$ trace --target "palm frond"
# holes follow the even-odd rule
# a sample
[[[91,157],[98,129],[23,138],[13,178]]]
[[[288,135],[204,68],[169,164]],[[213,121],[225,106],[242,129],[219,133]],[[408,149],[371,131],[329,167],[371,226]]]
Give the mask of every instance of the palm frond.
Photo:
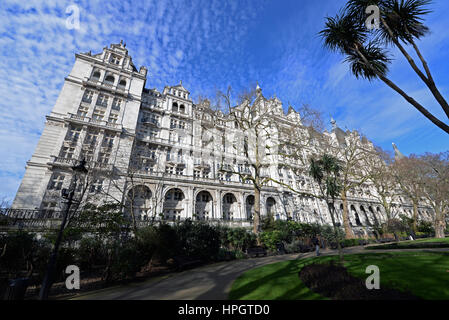
[[[379,39],[382,39],[385,43],[389,43],[393,42],[393,39],[398,39],[406,43],[410,43],[415,39],[420,39],[429,33],[429,28],[423,24],[423,16],[433,12],[425,7],[433,2],[430,0],[387,0],[383,8],[383,17],[393,33],[393,38],[384,27],[378,31]]]
[[[370,81],[378,78],[378,73],[383,74],[381,75],[386,76],[388,72],[388,65],[391,61],[384,50],[380,47],[378,41],[371,41],[364,47],[360,48],[360,51],[366,59],[367,59],[371,66],[367,65],[360,55],[355,51],[350,52],[345,60],[346,63],[347,61],[350,65],[351,71],[357,78],[364,78]]]
[[[367,29],[354,22],[354,17],[352,17],[344,11],[342,11],[334,17],[326,17],[325,29],[324,29],[318,33],[324,40],[324,46],[331,50],[340,52],[344,54],[351,50],[355,44],[360,44],[365,42],[367,35]]]

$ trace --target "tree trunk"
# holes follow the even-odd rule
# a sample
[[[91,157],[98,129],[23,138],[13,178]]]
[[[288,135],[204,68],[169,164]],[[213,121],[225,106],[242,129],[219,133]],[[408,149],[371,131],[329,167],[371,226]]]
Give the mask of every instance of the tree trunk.
[[[255,185],[254,191],[255,193],[254,198],[255,196],[254,211],[253,230],[254,234],[258,235],[260,232],[260,209],[261,193],[259,188]],[[257,177],[256,179],[256,183],[257,183]]]
[[[449,125],[445,124],[444,122],[440,120],[432,114],[425,108],[414,99],[408,95],[394,83],[379,72],[377,71],[360,51],[358,48],[354,48],[359,56],[360,56],[366,65],[371,68],[382,81],[388,86],[398,93],[408,102],[412,105],[420,112],[429,120],[437,126],[444,131],[449,134]]]
[[[352,229],[350,225],[349,215],[347,197],[346,192],[343,190],[341,194],[341,195],[343,202],[343,221],[345,232],[346,239],[350,239],[354,238],[354,234]]]
[[[445,238],[445,233],[446,225],[444,217],[445,215],[438,209],[436,210],[435,211],[435,237],[438,238]]]
[[[413,201],[413,230],[416,234],[417,230],[418,213],[418,206],[416,201]]]
[[[338,231],[335,221],[334,213],[335,207],[333,203],[327,203],[329,212],[331,216],[333,226],[336,240],[337,241],[337,245],[339,256],[339,260],[341,265],[343,265],[344,261],[344,259]]]

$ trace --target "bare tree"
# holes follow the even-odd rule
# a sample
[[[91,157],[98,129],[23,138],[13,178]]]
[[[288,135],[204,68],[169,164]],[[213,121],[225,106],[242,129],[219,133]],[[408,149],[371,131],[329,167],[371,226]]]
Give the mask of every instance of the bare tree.
[[[257,234],[260,232],[261,195],[262,189],[272,183],[282,186],[296,193],[312,195],[298,190],[292,186],[277,179],[269,172],[270,167],[276,163],[289,168],[296,174],[305,174],[304,166],[308,161],[304,149],[311,140],[317,140],[320,135],[318,131],[313,128],[313,118],[317,119],[319,113],[308,107],[304,108],[307,112],[307,118],[311,119],[309,127],[302,124],[300,115],[290,107],[288,112],[290,119],[287,124],[280,116],[283,112],[281,101],[276,98],[268,100],[263,97],[260,87],[258,85],[241,92],[236,100],[239,104],[234,106],[232,95],[232,90],[229,86],[226,92],[217,91],[216,102],[212,108],[209,100],[202,100],[203,104],[200,108],[204,111],[201,127],[203,131],[210,134],[203,138],[203,146],[211,144],[215,146],[214,150],[216,161],[221,164],[221,173],[228,175],[237,175],[243,183],[252,183],[254,190],[254,227],[253,232]],[[243,158],[242,163],[233,162],[225,154],[231,150],[234,150],[235,158]]]
[[[374,198],[381,204],[385,211],[387,218],[387,222],[396,217],[397,213],[395,205],[401,194],[402,194],[393,175],[391,166],[392,162],[392,155],[378,147],[376,147],[376,151],[372,152],[366,156],[362,158],[363,168],[364,172],[367,176],[367,180],[371,186],[369,193]]]
[[[423,174],[423,164],[422,160],[412,154],[410,157],[404,157],[400,159],[396,159],[392,167],[392,173],[405,196],[412,202],[413,208],[413,228],[415,232],[417,231],[418,213],[418,207],[424,196],[424,182],[422,178]]]
[[[350,225],[348,203],[348,196],[352,191],[366,183],[369,176],[363,173],[362,169],[365,160],[372,152],[372,146],[365,137],[361,137],[357,131],[354,131],[343,136],[337,136],[337,139],[330,141],[326,147],[328,153],[336,157],[340,162],[340,196],[343,203],[343,213],[342,215],[346,238],[353,238],[354,234]]]
[[[420,157],[422,161],[422,174],[421,176],[424,186],[423,190],[424,196],[435,212],[435,232],[437,238],[445,238],[446,218],[449,213],[449,152],[445,152],[438,154],[432,154],[428,153]]]

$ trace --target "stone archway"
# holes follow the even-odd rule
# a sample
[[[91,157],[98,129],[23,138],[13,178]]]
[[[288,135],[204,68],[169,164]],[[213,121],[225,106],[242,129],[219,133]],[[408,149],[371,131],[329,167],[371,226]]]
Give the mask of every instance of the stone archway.
[[[182,214],[185,210],[186,204],[186,200],[184,192],[178,188],[170,188],[165,194],[164,198],[163,211],[163,215],[164,219],[168,220],[172,220],[174,221],[180,218]]]
[[[222,203],[222,208],[223,220],[227,221],[231,221],[235,219],[239,210],[236,196],[232,193],[227,193],[223,196]]]
[[[372,226],[372,224],[366,211],[363,205],[361,205],[360,208],[361,213],[363,214],[366,220],[367,227],[368,226]]]
[[[355,217],[356,225],[358,226],[362,226],[362,224],[359,216],[357,211],[356,210],[354,205],[351,205],[350,210],[354,217]]]
[[[266,200],[266,213],[267,217],[271,217],[275,218],[276,210],[276,202],[274,198],[272,197],[268,197]]]
[[[380,225],[379,220],[378,220],[376,215],[372,207],[373,206],[369,206],[369,208],[368,209],[371,214],[373,218],[374,224],[375,226],[379,226]]]
[[[147,220],[150,211],[152,207],[152,193],[149,187],[144,185],[139,185],[130,189],[127,194],[126,205],[126,210],[127,214],[134,213],[135,220]]]
[[[208,220],[213,218],[213,198],[210,192],[208,191],[200,191],[196,196],[195,207],[195,211],[194,211],[196,219],[201,220]]]
[[[246,219],[252,221],[254,217],[254,209],[255,199],[254,195],[250,195],[246,197],[245,205],[246,203]]]

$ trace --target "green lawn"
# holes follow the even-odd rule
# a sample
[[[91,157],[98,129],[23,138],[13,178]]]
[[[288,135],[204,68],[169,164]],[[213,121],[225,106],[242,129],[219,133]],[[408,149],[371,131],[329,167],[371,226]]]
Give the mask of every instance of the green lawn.
[[[368,277],[365,273],[366,267],[370,265],[377,265],[380,269],[381,287],[388,287],[402,290],[406,289],[416,296],[427,299],[449,299],[449,254],[420,252],[399,252],[397,253],[373,253],[345,256],[345,265],[353,275],[363,278]],[[298,273],[303,266],[314,261],[324,262],[338,257],[321,257],[302,260],[294,260],[269,265],[248,271],[238,278],[233,284],[228,299],[237,300],[319,300],[324,298],[312,292],[300,281]]]
[[[413,241],[406,241],[390,244],[371,246],[364,248],[368,250],[389,249],[414,249],[437,248],[449,248],[449,238],[439,239],[434,238],[432,239],[420,239]]]

